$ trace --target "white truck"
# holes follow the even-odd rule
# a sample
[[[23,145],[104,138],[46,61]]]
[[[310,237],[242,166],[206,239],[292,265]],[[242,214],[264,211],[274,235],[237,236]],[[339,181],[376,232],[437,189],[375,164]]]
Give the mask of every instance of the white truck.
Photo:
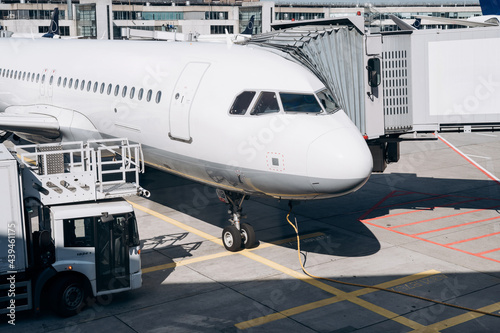
[[[38,313],[42,304],[50,304],[58,315],[70,316],[79,312],[92,297],[138,288],[142,285],[139,236],[133,208],[122,197],[137,194],[149,195],[138,183],[139,173],[143,171],[141,145],[130,145],[126,139],[97,141],[17,146],[10,150],[0,143],[0,313],[5,313],[10,323],[15,322],[16,311],[31,309]]]

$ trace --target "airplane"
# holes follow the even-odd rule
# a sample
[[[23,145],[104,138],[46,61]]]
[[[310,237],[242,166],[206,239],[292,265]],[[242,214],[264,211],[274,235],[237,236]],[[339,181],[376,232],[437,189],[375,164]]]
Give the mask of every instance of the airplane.
[[[125,137],[142,145],[146,165],[215,187],[221,200],[230,206],[230,224],[223,229],[222,238],[225,247],[229,252],[252,247],[256,240],[252,225],[241,222],[243,201],[250,196],[262,196],[294,201],[330,198],[348,194],[358,189],[366,183],[372,171],[372,155],[360,132],[317,77],[300,65],[259,47],[210,43],[170,43],[147,41],[66,40],[52,39],[6,39],[0,41],[0,130],[12,132],[24,139],[37,143]]]
[[[52,14],[51,20],[48,31],[47,33],[13,33],[10,38],[54,38],[59,39],[61,38],[60,34],[59,23],[59,9],[55,8]]]
[[[421,28],[421,21],[424,20],[434,21],[438,24],[449,25],[458,25],[470,27],[494,27],[500,25],[500,5],[499,0],[479,0],[483,15],[471,17],[467,19],[457,19],[438,17],[418,15],[415,16],[415,21],[412,25],[391,14],[389,16],[401,30],[411,31],[412,30],[417,30]]]

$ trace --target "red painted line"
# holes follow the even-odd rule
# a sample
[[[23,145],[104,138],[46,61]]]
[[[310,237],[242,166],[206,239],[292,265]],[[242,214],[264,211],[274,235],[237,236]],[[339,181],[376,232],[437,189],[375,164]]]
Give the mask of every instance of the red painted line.
[[[497,183],[499,185],[500,185],[500,181],[494,176],[474,161],[464,154],[462,152],[452,145],[445,139],[438,135],[438,139],[444,143],[450,148],[457,153],[471,164],[474,166],[490,179]]]
[[[462,224],[433,230],[423,232],[414,234],[411,235],[416,236],[445,230],[447,230],[460,227],[470,225],[479,223],[489,221],[500,218],[500,216],[495,217],[482,220],[470,222]]]
[[[466,202],[477,201],[481,199],[470,199],[472,200],[468,200],[460,202],[456,202],[444,205],[435,206],[430,208],[414,210],[406,212],[399,213],[387,215],[375,218],[369,219],[366,221],[370,221],[385,218],[403,215],[413,213],[432,210],[436,208],[439,208],[453,206],[459,204],[468,203]],[[394,226],[390,228],[397,228],[402,227],[408,225],[417,224],[423,222],[427,222],[425,221],[420,221],[416,222],[410,223],[409,224]],[[448,217],[449,216],[445,216],[444,218]]]
[[[367,222],[365,223],[371,225],[373,225],[372,226],[387,230],[406,236],[410,237],[414,239],[423,241],[432,244],[444,247],[453,250],[470,255],[476,256],[477,257],[495,262],[500,263],[500,260],[493,259],[488,257],[486,257],[481,254],[474,253],[459,249],[448,246],[444,244],[439,243],[413,235],[407,234],[396,230],[392,230],[386,227],[380,226],[373,223]]]
[[[500,234],[500,232],[494,232],[496,233],[492,233],[485,235],[480,236],[467,239],[454,242],[446,244],[445,245],[449,246],[458,244],[475,240],[492,236]]]
[[[475,254],[477,255],[483,255],[489,253],[495,252],[500,250],[500,248],[495,248],[497,249],[494,249],[478,253]]]
[[[498,206],[489,207],[484,209],[479,209],[467,212],[464,212],[450,215],[441,217],[438,217],[426,220],[408,223],[407,224],[390,227],[393,228],[398,228],[407,226],[414,225],[427,222],[458,216],[473,213],[488,210],[500,207],[500,205],[496,205]]]
[[[372,212],[378,208],[382,203],[388,199],[395,193],[401,191],[392,191],[382,199],[364,214],[360,217],[360,221],[361,220],[367,216]]]

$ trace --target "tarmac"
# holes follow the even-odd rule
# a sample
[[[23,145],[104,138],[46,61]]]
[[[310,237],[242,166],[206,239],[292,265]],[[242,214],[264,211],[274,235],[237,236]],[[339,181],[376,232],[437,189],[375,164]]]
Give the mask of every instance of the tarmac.
[[[214,189],[151,169],[141,178],[142,186],[152,193],[151,198],[133,197],[129,199],[136,211],[142,246],[143,286],[139,289],[100,298],[75,317],[61,319],[49,311],[36,318],[28,314],[19,314],[15,328],[2,321],[0,327],[1,332],[327,332],[498,332],[500,326],[500,180],[500,134],[488,132],[473,133],[448,133],[432,140],[402,142],[400,162],[389,165],[384,173],[374,173],[366,185],[355,193],[335,199],[305,202],[294,207],[290,220],[299,226],[301,256],[298,255],[295,232],[287,222],[288,202],[262,198],[252,198],[244,203],[244,211],[260,242],[256,247],[233,253],[225,250],[220,239],[222,228],[227,225],[227,207],[218,200]],[[302,271],[299,256],[308,272],[315,276],[403,292],[429,299],[425,300],[365,287],[345,285],[308,276]],[[435,303],[430,299],[467,308],[463,309]]]

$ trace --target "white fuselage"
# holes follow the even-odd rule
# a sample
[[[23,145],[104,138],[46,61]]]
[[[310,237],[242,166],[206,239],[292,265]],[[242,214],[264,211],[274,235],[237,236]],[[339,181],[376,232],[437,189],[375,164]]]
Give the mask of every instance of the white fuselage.
[[[309,199],[331,197],[350,193],[364,184],[371,173],[372,159],[368,148],[359,131],[341,110],[333,113],[284,112],[282,101],[278,99],[280,112],[250,115],[261,92],[313,94],[324,88],[323,84],[306,69],[273,53],[256,48],[234,45],[230,47],[221,44],[117,41],[3,39],[0,43],[0,111],[28,117],[32,114],[52,116],[59,124],[60,140],[81,140],[104,137],[124,137],[142,144],[148,165],[227,190],[271,196],[284,199]],[[255,97],[244,115],[229,114],[235,98],[244,91],[255,91]],[[138,99],[142,88],[142,99]]]

